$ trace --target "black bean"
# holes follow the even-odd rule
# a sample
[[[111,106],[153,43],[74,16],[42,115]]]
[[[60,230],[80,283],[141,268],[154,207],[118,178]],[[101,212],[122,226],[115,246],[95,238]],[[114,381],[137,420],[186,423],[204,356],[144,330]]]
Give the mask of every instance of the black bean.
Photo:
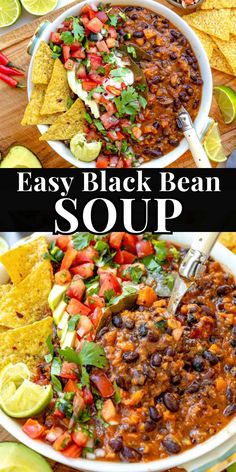
[[[228,373],[229,372],[231,371],[232,366],[225,364],[224,367],[224,371]]]
[[[171,36],[172,36],[176,39],[178,39],[180,35],[181,34],[177,31],[172,29],[171,31],[170,29],[170,32]]]
[[[226,397],[229,402],[232,403],[234,399],[234,394],[232,389],[229,385],[226,390]]]
[[[180,100],[175,98],[173,103],[174,109],[178,110],[181,106],[181,104]]]
[[[219,358],[214,354],[209,351],[205,350],[207,351],[204,351],[203,355],[204,357],[212,366],[217,364],[219,362]]]
[[[194,91],[192,87],[190,86],[188,86],[186,90],[187,90],[187,94],[190,96],[192,96],[194,93]]]
[[[195,315],[191,313],[188,313],[187,317],[187,321],[189,325],[191,325],[195,323],[197,323],[198,320],[197,319]]]
[[[156,158],[159,157],[163,155],[162,151],[157,149],[153,149],[145,148],[144,151],[144,153],[152,158]]]
[[[197,84],[195,85],[202,85],[203,84],[203,80],[199,78],[198,78],[195,83]],[[192,65],[195,66],[195,64]]]
[[[147,337],[149,342],[157,342],[159,338],[158,334],[152,331],[149,331]]]
[[[183,102],[185,102],[189,100],[189,96],[185,93],[187,92],[181,91],[179,94],[179,99]]]
[[[193,109],[197,109],[199,105],[200,101],[199,99],[195,99],[192,106]]]
[[[143,386],[146,380],[146,376],[141,372],[137,369],[136,369],[134,370],[133,371],[132,382],[134,385]]]
[[[236,347],[236,339],[231,339],[230,341],[230,345],[233,347]]]
[[[232,376],[233,375],[235,378],[236,376],[236,367],[234,366],[233,366],[230,372]]]
[[[158,120],[156,120],[153,124],[153,125],[157,130],[160,126],[160,124]]]
[[[116,451],[116,453],[121,451],[123,447],[123,441],[122,437],[118,436],[115,438],[110,440],[109,444],[111,448],[112,448],[115,453]]]
[[[102,338],[104,334],[106,334],[109,330],[110,329],[106,326],[102,328],[98,333],[96,337],[97,340],[98,338],[98,340]]]
[[[158,367],[160,366],[162,362],[162,358],[160,354],[157,352],[155,353],[153,353],[151,357],[150,363],[152,367]]]
[[[131,15],[130,18],[130,19],[134,21],[138,19],[138,15],[135,13]]]
[[[168,347],[166,350],[166,355],[171,357],[175,356],[175,352],[176,353],[174,349],[172,347]]]
[[[144,323],[140,325],[138,329],[140,337],[145,337],[148,333],[148,328],[146,324]]]
[[[181,381],[181,376],[177,374],[178,375],[176,375],[172,377],[171,378],[171,383],[174,385],[179,385]]]
[[[232,404],[227,406],[223,412],[224,416],[229,416],[235,413],[236,413],[236,403],[234,403]]]
[[[177,412],[179,409],[179,402],[176,396],[173,394],[169,392],[166,392],[163,397],[163,400],[166,407],[169,411],[173,412]]]
[[[138,352],[135,352],[130,351],[123,353],[123,360],[127,363],[136,362],[134,361],[138,360],[139,356]]]
[[[169,56],[171,60],[176,60],[178,56],[177,55],[175,52],[171,52]]]
[[[125,446],[120,453],[120,455],[121,459],[125,462],[138,462],[141,460],[142,456],[137,450],[132,448],[128,447]]]
[[[116,316],[115,314],[112,318],[112,322],[115,327],[120,328],[121,328],[123,323],[122,318],[118,313]]]
[[[162,80],[161,76],[157,75],[155,76],[154,77],[151,81],[152,84],[156,84],[160,83],[163,79]]]
[[[216,292],[218,296],[224,296],[231,292],[231,287],[228,285],[222,285],[217,288]]]
[[[125,319],[124,326],[125,328],[131,330],[135,327],[135,321],[131,319],[127,319],[126,321]]]
[[[232,330],[232,336],[236,338],[236,326],[234,326]]]
[[[166,450],[171,454],[176,454],[180,452],[181,448],[181,447],[175,438],[171,436],[167,436],[163,439],[162,443]]]
[[[135,9],[133,8],[135,7],[130,6],[129,7],[125,7],[124,10],[125,12],[129,12]]]
[[[179,145],[179,141],[177,139],[169,138],[168,141],[170,145],[175,146],[175,147]]]
[[[133,33],[133,37],[136,38],[142,38],[144,35],[143,31],[134,31]]]
[[[122,376],[120,375],[116,377],[116,383],[118,386],[119,387],[125,390],[127,390],[127,386],[125,378]]]
[[[143,367],[143,371],[144,375],[145,375],[150,379],[154,380],[156,376],[156,372],[149,366],[146,364],[144,364]]]
[[[194,381],[186,388],[185,392],[188,393],[194,393],[198,392],[200,388],[200,385],[196,380]]]
[[[156,428],[156,424],[155,422],[151,420],[147,420],[144,424],[145,430],[146,432],[150,432],[155,430]]]
[[[202,358],[198,355],[197,355],[193,358],[192,363],[192,365],[193,369],[199,372],[203,371],[204,369],[204,362]]]
[[[155,407],[151,406],[149,408],[149,414],[152,421],[157,422],[162,418],[162,415]]]
[[[214,314],[212,310],[206,305],[202,305],[201,308],[203,314],[205,315],[214,317]]]

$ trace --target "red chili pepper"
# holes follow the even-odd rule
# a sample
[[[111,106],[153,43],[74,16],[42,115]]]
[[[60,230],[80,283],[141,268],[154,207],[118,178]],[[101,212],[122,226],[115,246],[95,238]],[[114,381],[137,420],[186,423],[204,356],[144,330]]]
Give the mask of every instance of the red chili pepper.
[[[18,80],[16,80],[11,77],[0,72],[0,80],[4,81],[6,83],[11,87],[16,88],[23,88],[25,87],[21,84],[16,81]]]
[[[23,72],[7,66],[3,65],[0,64],[0,72],[6,75],[15,76],[20,76],[20,77],[24,76],[24,74]]]
[[[15,65],[10,61],[9,60],[6,55],[4,55],[0,50],[0,64],[10,67],[15,67],[15,68],[23,71],[25,70]]]

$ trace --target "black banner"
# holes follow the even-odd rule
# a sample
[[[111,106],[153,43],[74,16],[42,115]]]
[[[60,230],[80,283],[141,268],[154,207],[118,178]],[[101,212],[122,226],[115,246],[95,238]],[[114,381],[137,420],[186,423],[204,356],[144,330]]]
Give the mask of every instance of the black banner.
[[[7,170],[0,171],[0,196],[1,200],[0,231],[45,231],[60,232],[89,231],[99,233],[124,230],[130,232],[140,233],[144,231],[158,232],[189,231],[236,231],[236,171],[232,169],[150,169],[108,170],[82,169],[35,169]]]

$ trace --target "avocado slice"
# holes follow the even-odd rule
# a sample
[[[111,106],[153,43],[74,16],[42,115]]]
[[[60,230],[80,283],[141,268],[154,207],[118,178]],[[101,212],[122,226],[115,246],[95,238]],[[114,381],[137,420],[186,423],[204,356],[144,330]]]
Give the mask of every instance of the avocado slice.
[[[20,472],[32,472],[32,465],[34,472],[52,472],[52,469],[45,459],[37,453],[22,444],[11,442],[4,442],[0,444],[0,471],[5,472],[13,472],[11,471]]]
[[[48,303],[52,311],[54,311],[57,307],[62,298],[65,293],[67,289],[68,285],[64,285],[54,284],[54,285],[48,297]]]
[[[57,325],[61,322],[65,309],[67,305],[62,299],[54,310],[53,313],[53,319],[55,324]]]
[[[0,168],[42,168],[42,165],[38,158],[30,150],[23,146],[18,145],[16,146],[11,147],[7,155],[3,159],[0,164]]]

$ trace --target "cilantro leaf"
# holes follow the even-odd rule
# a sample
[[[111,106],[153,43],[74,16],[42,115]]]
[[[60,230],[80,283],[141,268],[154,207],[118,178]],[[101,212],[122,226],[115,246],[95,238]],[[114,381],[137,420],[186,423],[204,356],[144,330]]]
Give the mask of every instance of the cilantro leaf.
[[[81,381],[82,386],[86,386],[88,389],[90,386],[90,384],[89,375],[85,367],[82,367],[81,372],[82,372]]]
[[[107,290],[106,290],[104,294],[104,298],[106,303],[109,303],[112,298],[114,298],[115,295],[115,291],[113,289],[109,289]]]
[[[79,354],[73,349],[68,347],[63,350],[60,350],[60,354],[65,360],[69,362],[73,362],[77,364],[81,367],[89,365],[100,368],[106,367],[107,361],[104,349],[100,346],[93,342],[85,342]]]
[[[166,241],[154,240],[152,241],[155,249],[156,254],[155,257],[156,261],[161,265],[162,265],[166,262],[166,258],[168,253],[168,250],[166,246]]]
[[[74,331],[76,327],[78,322],[80,319],[81,315],[77,314],[79,315],[75,315],[70,318],[68,322],[68,331]]]
[[[127,47],[127,51],[133,58],[137,58],[137,55],[136,50],[134,46],[128,45]]]
[[[51,375],[60,375],[62,363],[60,358],[56,357],[54,357],[52,362],[51,371]]]
[[[173,291],[172,290],[174,286],[175,279],[173,275],[171,274],[167,274],[165,277],[165,283],[169,289],[169,290]]]
[[[142,96],[139,96],[139,102],[142,108],[146,108],[147,104],[147,100]]]
[[[138,94],[132,86],[130,86],[126,88],[128,89],[122,91],[120,96],[114,99],[119,115],[130,115],[134,117],[135,117],[139,109]]]
[[[120,389],[117,384],[116,382],[113,383],[115,391],[114,396],[114,400],[116,404],[119,404],[121,402],[121,398]]]
[[[130,266],[125,272],[129,273],[133,282],[138,284],[140,281],[143,275],[143,271],[141,267],[142,266],[136,265],[138,266]]]
[[[145,91],[147,87],[146,84],[142,83],[138,83],[140,84],[136,84],[136,90],[144,92]]]
[[[81,233],[76,233],[72,236],[73,244],[74,248],[77,250],[81,250],[85,248],[89,245],[90,241],[94,239],[94,235],[88,232],[79,232]]]
[[[55,375],[51,375],[51,380],[54,386],[56,391],[62,392],[62,385],[60,381]]]
[[[70,31],[66,31],[61,33],[61,40],[67,45],[71,45],[74,41],[74,37]]]
[[[46,343],[49,351],[51,355],[52,357],[54,353],[54,347],[52,343],[51,336],[49,335],[46,340]]]
[[[73,29],[74,37],[75,41],[82,41],[85,35],[85,31],[82,25],[80,25],[79,20],[78,18],[73,18]]]
[[[116,15],[114,14],[109,14],[108,16],[110,23],[110,25],[116,27],[118,22],[118,19]]]
[[[165,319],[161,319],[160,321],[154,323],[154,324],[161,332],[165,332],[167,328],[167,321]]]
[[[117,64],[117,60],[116,56],[112,53],[108,53],[102,52],[103,62],[110,64]]]

